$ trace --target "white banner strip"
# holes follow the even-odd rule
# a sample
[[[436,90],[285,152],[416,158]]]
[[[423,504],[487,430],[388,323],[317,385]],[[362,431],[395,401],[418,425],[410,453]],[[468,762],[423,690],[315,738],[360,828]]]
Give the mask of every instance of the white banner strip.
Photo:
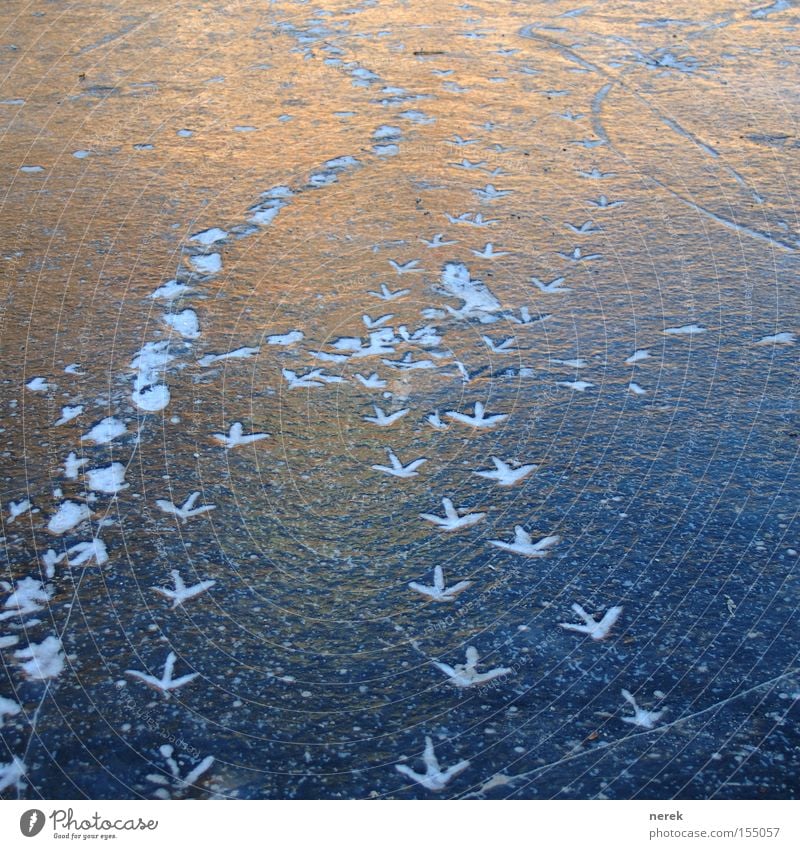
[[[642,849],[646,847],[713,847],[717,849],[800,846],[798,803],[787,801],[652,801],[441,801],[439,805],[420,802],[365,801],[196,801],[0,802],[0,847],[30,847],[55,840],[172,849],[194,846],[322,847],[344,845],[351,849],[407,849],[411,846],[493,849],[497,846],[602,849]]]

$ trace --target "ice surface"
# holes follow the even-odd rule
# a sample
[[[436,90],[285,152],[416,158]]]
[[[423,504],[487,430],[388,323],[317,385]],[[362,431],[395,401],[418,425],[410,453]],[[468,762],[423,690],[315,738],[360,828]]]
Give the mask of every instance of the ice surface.
[[[793,121],[797,3],[600,3],[240,3],[211,19],[203,4],[160,4],[156,15],[110,0],[99,16],[19,17],[8,32],[3,121],[5,159],[2,335],[5,574],[0,580],[0,646],[7,671],[0,794],[23,798],[428,798],[745,798],[795,795],[800,756],[788,737],[798,683],[787,633],[798,554],[797,373],[798,140]]]

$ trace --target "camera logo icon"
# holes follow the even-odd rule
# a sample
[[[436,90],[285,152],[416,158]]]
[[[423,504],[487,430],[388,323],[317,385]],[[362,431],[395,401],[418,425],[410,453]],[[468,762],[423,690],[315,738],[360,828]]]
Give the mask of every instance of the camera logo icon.
[[[45,825],[45,815],[41,810],[35,809],[30,809],[22,814],[20,821],[20,829],[23,835],[27,837],[33,837],[39,834]]]

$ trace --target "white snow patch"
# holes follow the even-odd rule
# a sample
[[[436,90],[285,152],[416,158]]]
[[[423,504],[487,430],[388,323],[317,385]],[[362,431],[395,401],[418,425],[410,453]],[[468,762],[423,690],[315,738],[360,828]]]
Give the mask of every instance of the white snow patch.
[[[266,226],[272,223],[274,219],[280,211],[286,204],[278,200],[274,200],[251,208],[252,215],[247,222],[261,226]]]
[[[216,441],[221,443],[228,449],[241,445],[249,444],[266,438],[270,435],[266,433],[252,433],[248,435],[243,434],[243,427],[241,422],[234,422],[230,428],[228,434],[216,433],[211,435]]]
[[[76,480],[80,469],[90,461],[86,458],[78,458],[75,452],[70,452],[64,463],[64,474],[67,479],[72,480]]]
[[[211,275],[219,272],[222,268],[222,262],[220,253],[209,253],[211,254],[199,255],[190,257],[190,262],[195,271],[200,274],[207,275]]]
[[[755,345],[762,346],[778,344],[794,345],[796,337],[794,333],[788,332],[782,332],[773,335],[769,335],[762,338],[755,343]]]
[[[91,517],[92,512],[86,505],[68,500],[60,505],[57,511],[51,518],[47,526],[48,531],[54,534],[59,535],[65,533]]]
[[[169,352],[169,341],[146,343],[135,356],[131,363],[130,367],[138,371],[135,383],[135,390],[141,390],[157,382],[160,374],[174,358]]]
[[[649,350],[644,349],[637,350],[630,356],[625,360],[625,364],[631,365],[642,360],[650,358]]]
[[[189,239],[202,245],[207,246],[223,240],[228,237],[228,232],[218,227],[213,227],[194,234]]]
[[[388,125],[383,125],[373,132],[373,138],[377,141],[389,139],[394,139],[401,135],[402,132],[400,127]]]
[[[133,391],[132,400],[137,407],[142,410],[148,412],[157,412],[167,407],[170,401],[170,393],[168,387],[162,384],[157,384],[142,390]]]
[[[95,537],[91,541],[81,542],[68,549],[66,553],[68,565],[73,566],[82,565],[94,559],[98,566],[104,566],[108,561],[108,557],[107,548],[104,543],[100,538]]]
[[[61,412],[61,417],[55,422],[55,426],[60,426],[72,420],[82,414],[84,410],[83,405],[77,405],[75,406],[63,406]]]
[[[300,341],[304,338],[304,332],[297,330],[280,335],[273,335],[266,337],[267,344],[273,345],[288,346]]]
[[[557,385],[577,391],[584,392],[585,390],[594,386],[591,382],[580,380],[575,381],[565,381],[557,382]]]
[[[88,432],[81,437],[82,441],[89,441],[99,444],[108,444],[114,439],[127,433],[127,427],[123,422],[112,416],[103,419],[92,427]]]
[[[129,486],[125,481],[126,468],[122,463],[114,462],[108,466],[87,471],[86,474],[87,485],[90,490],[111,494],[115,494]]]
[[[347,155],[326,161],[324,164],[324,168],[337,169],[341,169],[353,167],[359,164],[357,159],[352,156]]]
[[[38,392],[42,391],[46,391],[50,388],[50,384],[47,383],[45,378],[40,377],[36,377],[27,382],[26,386],[29,390]]]
[[[46,606],[53,594],[53,589],[49,586],[45,586],[39,581],[31,577],[27,577],[17,582],[16,587],[3,604],[5,612],[0,613],[0,621],[20,616],[24,616],[41,611]]]
[[[21,666],[23,671],[31,680],[44,680],[57,677],[64,670],[64,657],[60,640],[54,636],[49,636],[40,644],[31,644],[25,649],[20,649],[14,653],[15,657],[25,661]]]
[[[55,574],[55,566],[61,562],[66,557],[66,553],[57,554],[51,547],[40,557],[45,568],[45,573],[48,578],[53,578]]]
[[[6,717],[12,717],[18,715],[21,710],[20,704],[10,699],[0,696],[0,728],[2,728]]]
[[[168,281],[153,292],[148,298],[157,299],[172,300],[195,290],[191,287],[180,283],[177,280],[173,279]]]
[[[164,314],[163,319],[170,327],[176,331],[185,339],[193,340],[200,336],[199,323],[197,315],[192,309],[186,309],[179,313]]]
[[[8,523],[13,522],[17,517],[30,511],[32,507],[30,500],[24,499],[17,502],[12,501],[8,503],[9,515]]]
[[[464,303],[458,312],[448,306],[448,310],[455,315],[466,317],[472,314],[484,312],[495,312],[501,308],[501,304],[482,281],[471,278],[468,268],[464,264],[458,263],[447,263],[444,267],[441,278],[442,290],[444,294],[461,299]]]
[[[0,792],[12,787],[21,790],[23,786],[23,780],[26,773],[26,766],[18,757],[14,756],[11,762],[6,764],[0,764]]]
[[[197,361],[199,365],[206,367],[220,361],[237,358],[248,358],[257,354],[261,351],[259,347],[244,347],[222,354],[207,354]]]
[[[664,333],[668,335],[694,335],[704,333],[706,332],[706,328],[693,324],[679,327],[665,328]]]

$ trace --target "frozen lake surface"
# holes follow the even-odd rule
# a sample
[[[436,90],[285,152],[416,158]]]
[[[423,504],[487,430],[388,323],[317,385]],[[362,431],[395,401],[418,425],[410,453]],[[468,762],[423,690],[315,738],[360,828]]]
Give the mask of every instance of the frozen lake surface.
[[[2,283],[0,405],[4,562],[0,576],[0,795],[12,798],[792,798],[798,795],[798,372],[798,10],[793,2],[400,3],[348,0],[238,4],[157,0],[65,3],[9,1],[0,7]]]

